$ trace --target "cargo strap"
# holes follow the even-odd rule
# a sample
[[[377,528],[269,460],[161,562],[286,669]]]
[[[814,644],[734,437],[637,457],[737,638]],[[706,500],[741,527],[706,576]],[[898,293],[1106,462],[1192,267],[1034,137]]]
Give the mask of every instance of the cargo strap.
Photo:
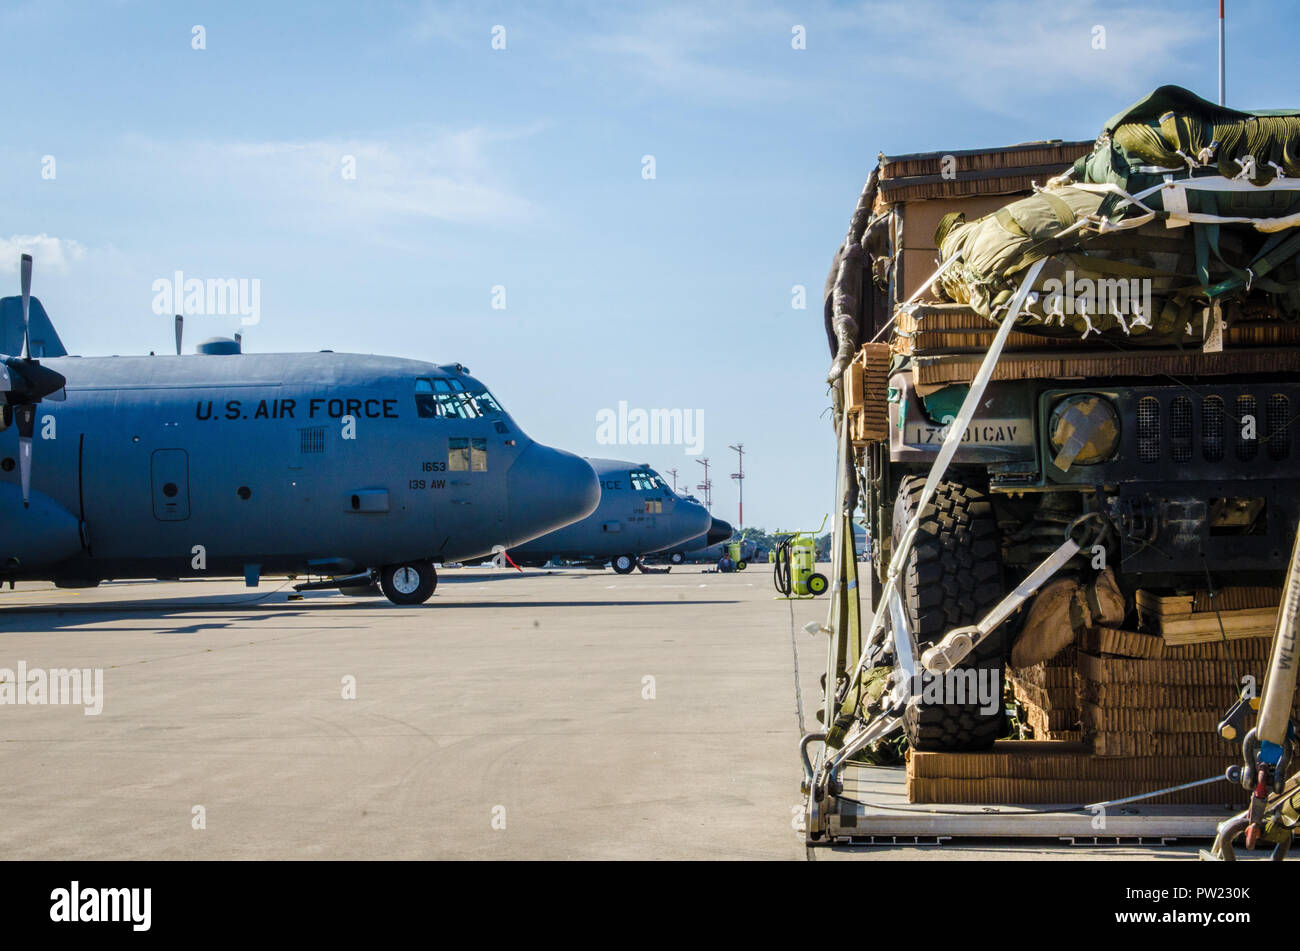
[[[881,594],[882,603],[889,605],[889,611],[875,610],[871,629],[853,671],[843,686],[846,691],[859,680],[878,638],[885,634],[886,616],[891,622],[894,646],[909,687],[914,676],[917,650],[914,637],[906,622],[906,613],[903,608],[900,581],[907,559],[911,553],[922,514],[931,501],[950,464],[977,409],[1007,340],[1025,302],[1045,263],[1045,259],[1040,259],[1031,265],[1012,298],[1009,308],[972,382],[956,418],[951,425],[927,476],[914,514],[895,545]]]
[[[942,262],[939,268],[932,273],[928,279],[919,286],[907,301],[900,305],[872,339],[871,343],[877,342],[882,334],[892,325],[899,311],[912,312],[921,297],[948,269],[952,265],[961,258],[961,254],[957,254]]]
[[[1150,207],[1142,200],[1163,189],[1228,192],[1232,191],[1289,190],[1300,190],[1300,178],[1277,178],[1265,185],[1256,185],[1241,179],[1228,179],[1221,176],[1206,176],[1184,180],[1160,182],[1133,195],[1114,183],[1074,183],[1071,187],[1120,197],[1119,208],[1131,205],[1145,213],[1118,222],[1102,219],[1096,223],[1102,233],[1139,227],[1158,218],[1167,218],[1170,214]],[[1205,224],[1248,224],[1266,234],[1300,226],[1300,212],[1281,217],[1261,218],[1238,216],[1224,216],[1202,212],[1182,211],[1180,202],[1180,209],[1175,215],[1176,219]]]
[[[929,672],[940,673],[953,669],[972,651],[986,639],[1080,551],[1096,542],[1104,529],[1104,523],[1093,529],[1094,535],[1085,531],[1089,523],[1102,523],[1102,517],[1097,513],[1089,513],[1072,522],[1062,544],[1046,558],[1008,595],[975,625],[955,628],[922,654],[922,664]]]

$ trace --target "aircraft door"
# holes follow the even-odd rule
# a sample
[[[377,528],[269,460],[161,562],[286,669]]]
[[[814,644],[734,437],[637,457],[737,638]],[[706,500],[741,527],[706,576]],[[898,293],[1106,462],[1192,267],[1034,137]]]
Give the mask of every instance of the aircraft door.
[[[159,449],[152,454],[152,489],[153,509],[156,519],[163,521],[176,521],[189,519],[188,455],[186,451],[178,449]]]

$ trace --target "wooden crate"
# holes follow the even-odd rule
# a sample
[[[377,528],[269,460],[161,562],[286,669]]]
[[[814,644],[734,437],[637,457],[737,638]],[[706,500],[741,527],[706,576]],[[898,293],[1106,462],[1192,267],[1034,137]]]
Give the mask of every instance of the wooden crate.
[[[906,775],[909,802],[917,803],[1090,803],[1141,794],[1223,773],[1237,758],[1235,747],[1222,741],[1208,753],[1151,756],[1143,748],[1126,757],[1100,757],[1085,746],[1071,742],[999,740],[989,752],[909,752]],[[1153,801],[1163,804],[1226,804],[1240,798],[1240,789],[1223,781],[1170,794]]]
[[[1227,639],[1272,637],[1276,630],[1281,590],[1276,588],[1225,588],[1211,602],[1208,593],[1177,595],[1159,595],[1143,590],[1138,591],[1136,597],[1139,614],[1170,645],[1207,643]]]
[[[855,446],[886,439],[888,435],[888,377],[891,358],[889,343],[869,343],[864,345],[846,371],[846,397],[845,408],[850,427],[850,439]]]

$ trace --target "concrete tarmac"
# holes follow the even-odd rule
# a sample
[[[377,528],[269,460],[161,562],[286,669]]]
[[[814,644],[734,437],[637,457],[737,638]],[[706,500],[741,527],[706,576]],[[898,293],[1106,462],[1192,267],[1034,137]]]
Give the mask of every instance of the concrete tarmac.
[[[78,705],[0,704],[0,767],[6,782],[0,813],[0,856],[9,859],[867,859],[1189,857],[1194,848],[1077,848],[1037,843],[807,850],[793,824],[799,810],[797,739],[814,726],[826,641],[801,632],[804,624],[825,618],[826,601],[774,601],[769,567],[724,576],[681,565],[668,574],[618,576],[609,571],[446,569],[432,601],[417,609],[319,591],[291,601],[288,581],[246,590],[239,581],[113,583],[78,591],[31,583],[0,594],[0,669],[102,668],[102,712],[90,716]]]

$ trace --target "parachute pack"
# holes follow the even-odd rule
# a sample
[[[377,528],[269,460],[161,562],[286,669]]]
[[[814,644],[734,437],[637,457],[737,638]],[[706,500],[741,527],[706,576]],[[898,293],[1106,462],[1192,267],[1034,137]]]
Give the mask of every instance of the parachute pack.
[[[1214,105],[1179,87],[1165,85],[1109,120],[1090,153],[1028,196],[972,222],[954,213],[942,218],[934,236],[944,267],[937,283],[946,297],[998,321],[1029,266],[1046,258],[1018,320],[1025,332],[1086,339],[1095,334],[1147,345],[1202,345],[1239,319],[1300,321],[1300,111],[1241,112]]]

